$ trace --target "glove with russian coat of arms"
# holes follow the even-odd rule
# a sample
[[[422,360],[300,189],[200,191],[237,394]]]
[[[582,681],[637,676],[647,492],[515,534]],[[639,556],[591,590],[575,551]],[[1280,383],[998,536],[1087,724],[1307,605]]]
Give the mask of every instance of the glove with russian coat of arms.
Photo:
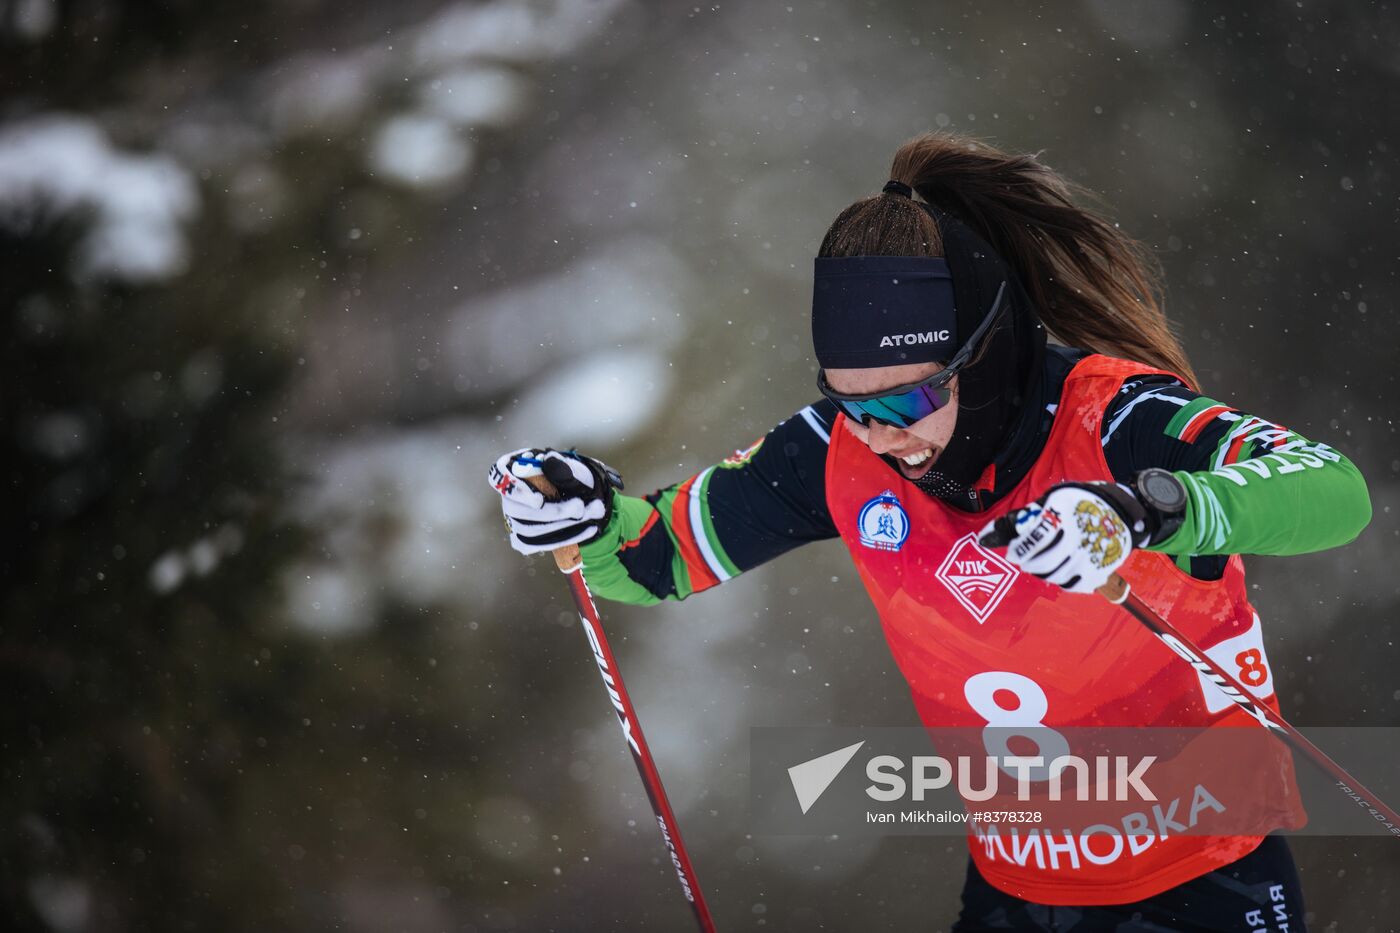
[[[1151,536],[1146,508],[1129,488],[1115,482],[1058,483],[1033,503],[990,522],[979,531],[978,539],[985,547],[1005,546],[1007,559],[1028,573],[1073,593],[1090,593],[1104,584],[1135,548],[1147,544]]]

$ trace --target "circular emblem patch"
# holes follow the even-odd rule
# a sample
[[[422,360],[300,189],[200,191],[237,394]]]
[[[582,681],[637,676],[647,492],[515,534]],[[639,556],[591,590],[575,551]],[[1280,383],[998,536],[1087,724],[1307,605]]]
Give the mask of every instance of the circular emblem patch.
[[[859,534],[862,545],[879,550],[899,551],[908,536],[910,528],[909,517],[893,492],[887,489],[864,504],[858,515]]]

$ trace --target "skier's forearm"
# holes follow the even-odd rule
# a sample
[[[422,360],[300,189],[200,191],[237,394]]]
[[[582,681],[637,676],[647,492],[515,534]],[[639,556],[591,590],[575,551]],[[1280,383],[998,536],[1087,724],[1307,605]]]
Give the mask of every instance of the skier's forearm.
[[[1350,461],[1325,444],[1314,443],[1287,428],[1159,378],[1140,378],[1125,386],[1105,415],[1104,453],[1116,480],[1127,484],[1143,468],[1158,467],[1173,471],[1186,487],[1189,498],[1184,523],[1175,534],[1150,549],[1177,556],[1180,566],[1205,579],[1219,578],[1225,554],[1289,555],[1325,549],[1352,541],[1369,522],[1371,509],[1364,479]]]
[[[1287,446],[1210,471],[1177,471],[1175,475],[1187,486],[1188,502],[1184,524],[1174,535],[1151,549],[1175,555],[1212,555],[1231,554],[1290,555],[1320,550],[1345,544],[1354,539],[1371,519],[1371,507],[1365,482],[1357,468],[1345,457],[1323,444],[1311,444],[1300,438]]]
[[[711,479],[716,470],[712,467],[682,482],[648,495],[645,499],[615,495],[611,520],[595,539],[581,545],[585,577],[595,594],[612,600],[648,606],[664,599],[680,600],[740,574],[741,570],[729,557],[714,528],[709,492]]]
[[[593,540],[584,543],[580,548],[585,579],[595,595],[610,600],[637,605],[653,605],[667,598],[680,599],[691,591],[682,566],[677,566],[678,554],[658,511],[646,500],[618,494],[614,497],[612,518]]]
[[[682,482],[640,498],[615,495],[612,519],[596,538],[582,545],[585,578],[597,596],[647,606],[665,599],[681,599],[714,586],[805,543],[837,536],[825,502],[824,475],[829,426],[835,415],[830,403],[817,403],[777,426],[759,441]]]

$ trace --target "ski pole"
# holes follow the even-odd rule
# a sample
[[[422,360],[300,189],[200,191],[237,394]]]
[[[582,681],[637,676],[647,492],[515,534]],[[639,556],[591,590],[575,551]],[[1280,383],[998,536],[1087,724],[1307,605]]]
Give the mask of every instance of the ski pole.
[[[582,573],[582,560],[578,545],[565,545],[552,551],[556,564],[567,580],[591,650],[644,786],[683,893],[690,906],[701,933],[715,933],[715,926],[681,837],[677,822],[666,795],[659,773],[612,651],[606,639],[596,605]],[[558,498],[558,490],[543,475],[525,479],[531,486],[547,498]]]
[[[1264,704],[1253,699],[1244,686],[1214,662],[1189,639],[1131,592],[1130,584],[1115,573],[1097,592],[1111,602],[1120,605],[1202,675],[1217,685],[1226,695],[1263,726],[1331,776],[1337,789],[1352,799],[1374,818],[1383,819],[1392,835],[1400,835],[1400,815],[1382,801],[1280,715]]]

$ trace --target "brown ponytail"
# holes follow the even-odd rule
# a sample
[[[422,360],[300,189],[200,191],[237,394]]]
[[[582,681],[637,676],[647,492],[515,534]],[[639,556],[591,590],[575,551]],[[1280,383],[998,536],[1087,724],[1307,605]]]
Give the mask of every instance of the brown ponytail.
[[[889,178],[909,185],[926,201],[964,220],[1016,269],[1039,317],[1053,336],[1065,344],[1144,363],[1176,373],[1195,385],[1195,374],[1160,305],[1160,268],[1147,249],[1095,212],[1073,204],[1072,197],[1091,198],[1089,194],[1028,155],[1009,155],[968,137],[928,133],[904,143],[895,155]],[[942,240],[930,216],[899,194],[885,194],[856,202],[840,214],[823,240],[820,255],[942,255]]]

